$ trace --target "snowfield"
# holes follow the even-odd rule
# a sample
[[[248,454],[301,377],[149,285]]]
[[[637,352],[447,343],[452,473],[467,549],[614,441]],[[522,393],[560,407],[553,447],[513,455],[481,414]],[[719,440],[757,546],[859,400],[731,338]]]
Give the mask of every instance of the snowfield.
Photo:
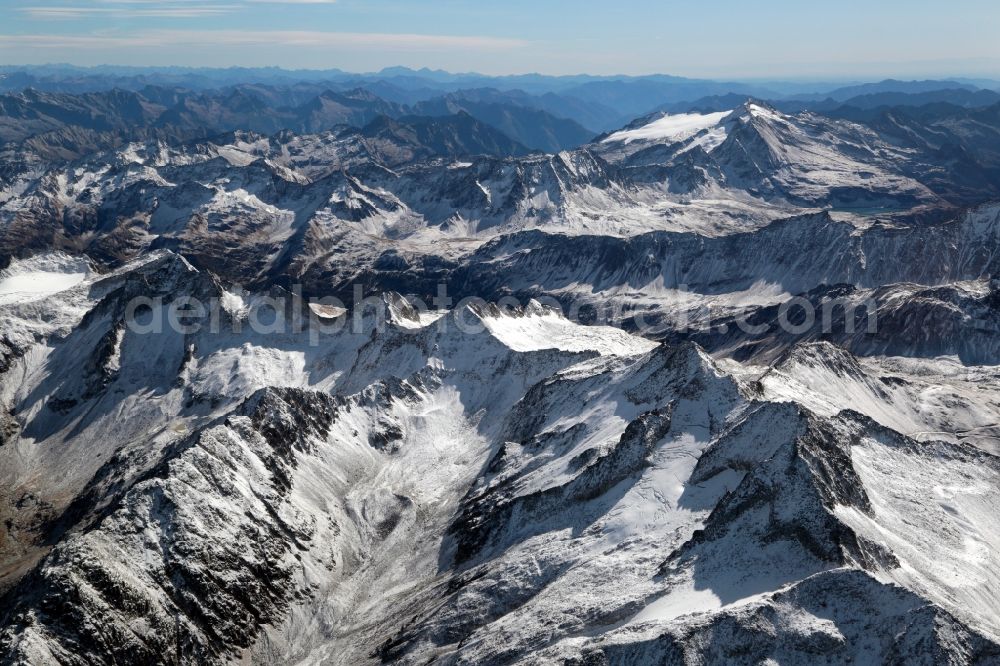
[[[0,272],[0,305],[31,302],[73,288],[85,280],[91,272],[88,262],[84,259],[63,254],[45,254],[35,256],[26,260],[14,260],[9,267]]]
[[[638,128],[615,132],[602,139],[606,143],[619,142],[630,143],[634,141],[652,141],[679,142],[690,138],[702,131],[713,127],[733,112],[731,110],[706,114],[689,113],[685,114],[668,114]]]

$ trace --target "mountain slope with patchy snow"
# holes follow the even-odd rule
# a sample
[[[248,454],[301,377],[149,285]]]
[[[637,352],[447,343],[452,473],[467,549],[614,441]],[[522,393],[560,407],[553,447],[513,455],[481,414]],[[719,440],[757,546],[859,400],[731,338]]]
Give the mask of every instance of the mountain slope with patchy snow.
[[[72,159],[29,145],[0,175],[0,662],[32,664],[201,663],[336,664],[395,663],[1000,663],[1000,457],[999,206],[982,193],[951,200],[968,162],[870,125],[813,113],[785,114],[752,99],[730,112],[649,116],[574,151],[527,155],[484,131],[456,135],[454,121],[379,121],[363,130],[265,136],[246,131],[182,141],[165,135],[81,150],[93,136],[63,136]],[[344,101],[329,95],[315,110],[317,123]],[[206,98],[184,106],[192,127]]]
[[[122,300],[141,282],[172,294],[226,295],[219,283],[171,254],[73,287],[89,305],[73,310],[65,291],[45,298],[48,309],[64,311],[60,333],[33,298],[5,307],[31,334],[8,362],[3,394],[17,426],[3,446],[8,533],[3,555],[22,564],[7,573],[1,644],[7,657],[37,662],[95,663],[127,657],[223,662],[241,656],[272,662],[354,663],[371,659],[506,662],[548,654],[563,659],[604,651],[608,655],[728,654],[749,639],[756,655],[801,655],[803,649],[837,659],[875,655],[998,656],[1000,629],[991,613],[997,524],[989,510],[1000,462],[969,443],[911,439],[852,410],[834,381],[857,383],[855,393],[899,390],[835,348],[809,347],[756,378],[715,361],[694,345],[658,346],[615,329],[581,327],[536,304],[519,312],[485,308],[423,318],[396,295],[362,318],[362,329],[329,334],[312,347],[307,334],[169,333],[149,338],[119,326]],[[913,479],[944,455],[954,483],[937,474],[940,493],[913,486],[907,499],[888,489],[886,475]],[[770,639],[731,633],[705,642],[705,626],[745,626],[764,613],[778,629]],[[857,643],[859,614],[888,636],[906,614],[914,619],[895,644]],[[907,400],[886,400],[874,419],[898,428],[915,424]],[[965,552],[971,559],[958,586],[940,565]],[[812,385],[815,394],[783,391],[775,372]],[[935,518],[915,523],[904,516],[922,502]],[[227,325],[253,315],[254,298],[249,307],[227,311]],[[829,604],[841,615],[811,621],[818,604]],[[79,370],[58,359],[72,348]],[[818,384],[813,380],[816,365],[832,375]],[[608,632],[601,648],[586,636]]]

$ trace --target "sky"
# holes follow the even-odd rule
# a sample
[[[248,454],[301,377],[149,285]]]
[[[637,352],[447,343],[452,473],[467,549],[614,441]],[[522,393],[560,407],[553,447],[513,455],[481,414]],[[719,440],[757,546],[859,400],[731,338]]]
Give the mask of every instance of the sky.
[[[1000,2],[993,0],[716,0],[709,2],[677,0],[559,0],[173,0],[0,0],[0,64],[67,63],[84,66],[104,64],[158,66],[265,66],[369,72],[396,65],[493,74],[645,74],[658,73],[719,79],[922,78],[953,76],[1000,78]]]

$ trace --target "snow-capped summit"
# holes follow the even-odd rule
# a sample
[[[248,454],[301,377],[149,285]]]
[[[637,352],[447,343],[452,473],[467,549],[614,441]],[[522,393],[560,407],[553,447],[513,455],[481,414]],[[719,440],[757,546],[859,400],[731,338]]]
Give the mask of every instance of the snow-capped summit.
[[[859,124],[833,120],[811,113],[787,115],[760,101],[751,99],[730,112],[666,114],[604,137],[599,145],[602,156],[632,168],[666,167],[668,178],[693,155],[699,155],[706,178],[687,188],[701,191],[710,186],[746,191],[765,199],[782,199],[798,205],[822,205],[848,209],[885,206],[908,206],[935,201],[934,193],[905,173],[908,152],[881,139],[877,133]]]
[[[679,114],[660,114],[655,119],[643,118],[638,126],[634,123],[625,129],[608,135],[600,141],[605,144],[622,143],[627,145],[636,142],[650,143],[656,141],[671,143],[681,142],[698,135],[707,130],[715,128],[725,119],[730,116],[730,112],[723,111],[706,114],[693,113]]]

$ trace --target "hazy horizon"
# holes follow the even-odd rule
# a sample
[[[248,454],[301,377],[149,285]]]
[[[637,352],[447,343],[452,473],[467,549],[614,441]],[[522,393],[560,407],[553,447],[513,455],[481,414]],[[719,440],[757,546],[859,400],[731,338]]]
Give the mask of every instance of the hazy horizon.
[[[536,71],[501,73],[489,73],[478,71],[454,71],[446,69],[400,65],[391,65],[375,70],[351,70],[334,67],[302,67],[296,68],[276,66],[230,65],[226,66],[165,64],[161,65],[124,64],[104,63],[85,65],[57,61],[36,63],[0,61],[0,69],[11,71],[22,71],[71,69],[89,73],[165,73],[173,71],[204,72],[272,71],[290,75],[314,76],[327,73],[363,77],[376,77],[402,74],[403,70],[428,77],[450,77],[446,80],[469,78],[493,78],[498,79],[540,77],[559,79],[589,78],[598,79],[636,79],[664,77],[695,81],[699,80],[720,83],[750,83],[761,84],[776,83],[792,85],[831,84],[846,86],[895,80],[905,82],[940,81],[953,81],[957,83],[985,83],[1000,84],[1000,74],[996,77],[971,75],[887,75],[869,76],[855,75],[802,77],[760,77],[718,76],[688,77],[670,72],[653,72],[645,74],[631,74],[621,73],[599,74],[583,71],[560,74],[550,74]]]
[[[513,0],[501,5],[480,5],[458,0],[429,3],[388,0],[219,0],[210,4],[185,0],[0,0],[6,23],[0,30],[0,61],[23,65],[66,62],[78,65],[203,66],[265,66],[369,72],[396,65],[497,75],[540,74],[644,75],[664,72],[691,78],[762,80],[1000,77],[1000,46],[991,34],[1000,21],[1000,6],[983,0],[957,0],[945,11],[936,2],[892,0],[877,4],[848,0],[834,7],[775,0],[765,5],[723,0],[709,8],[689,2],[667,4],[644,0],[624,0],[611,8],[591,0],[582,0],[571,5]]]

